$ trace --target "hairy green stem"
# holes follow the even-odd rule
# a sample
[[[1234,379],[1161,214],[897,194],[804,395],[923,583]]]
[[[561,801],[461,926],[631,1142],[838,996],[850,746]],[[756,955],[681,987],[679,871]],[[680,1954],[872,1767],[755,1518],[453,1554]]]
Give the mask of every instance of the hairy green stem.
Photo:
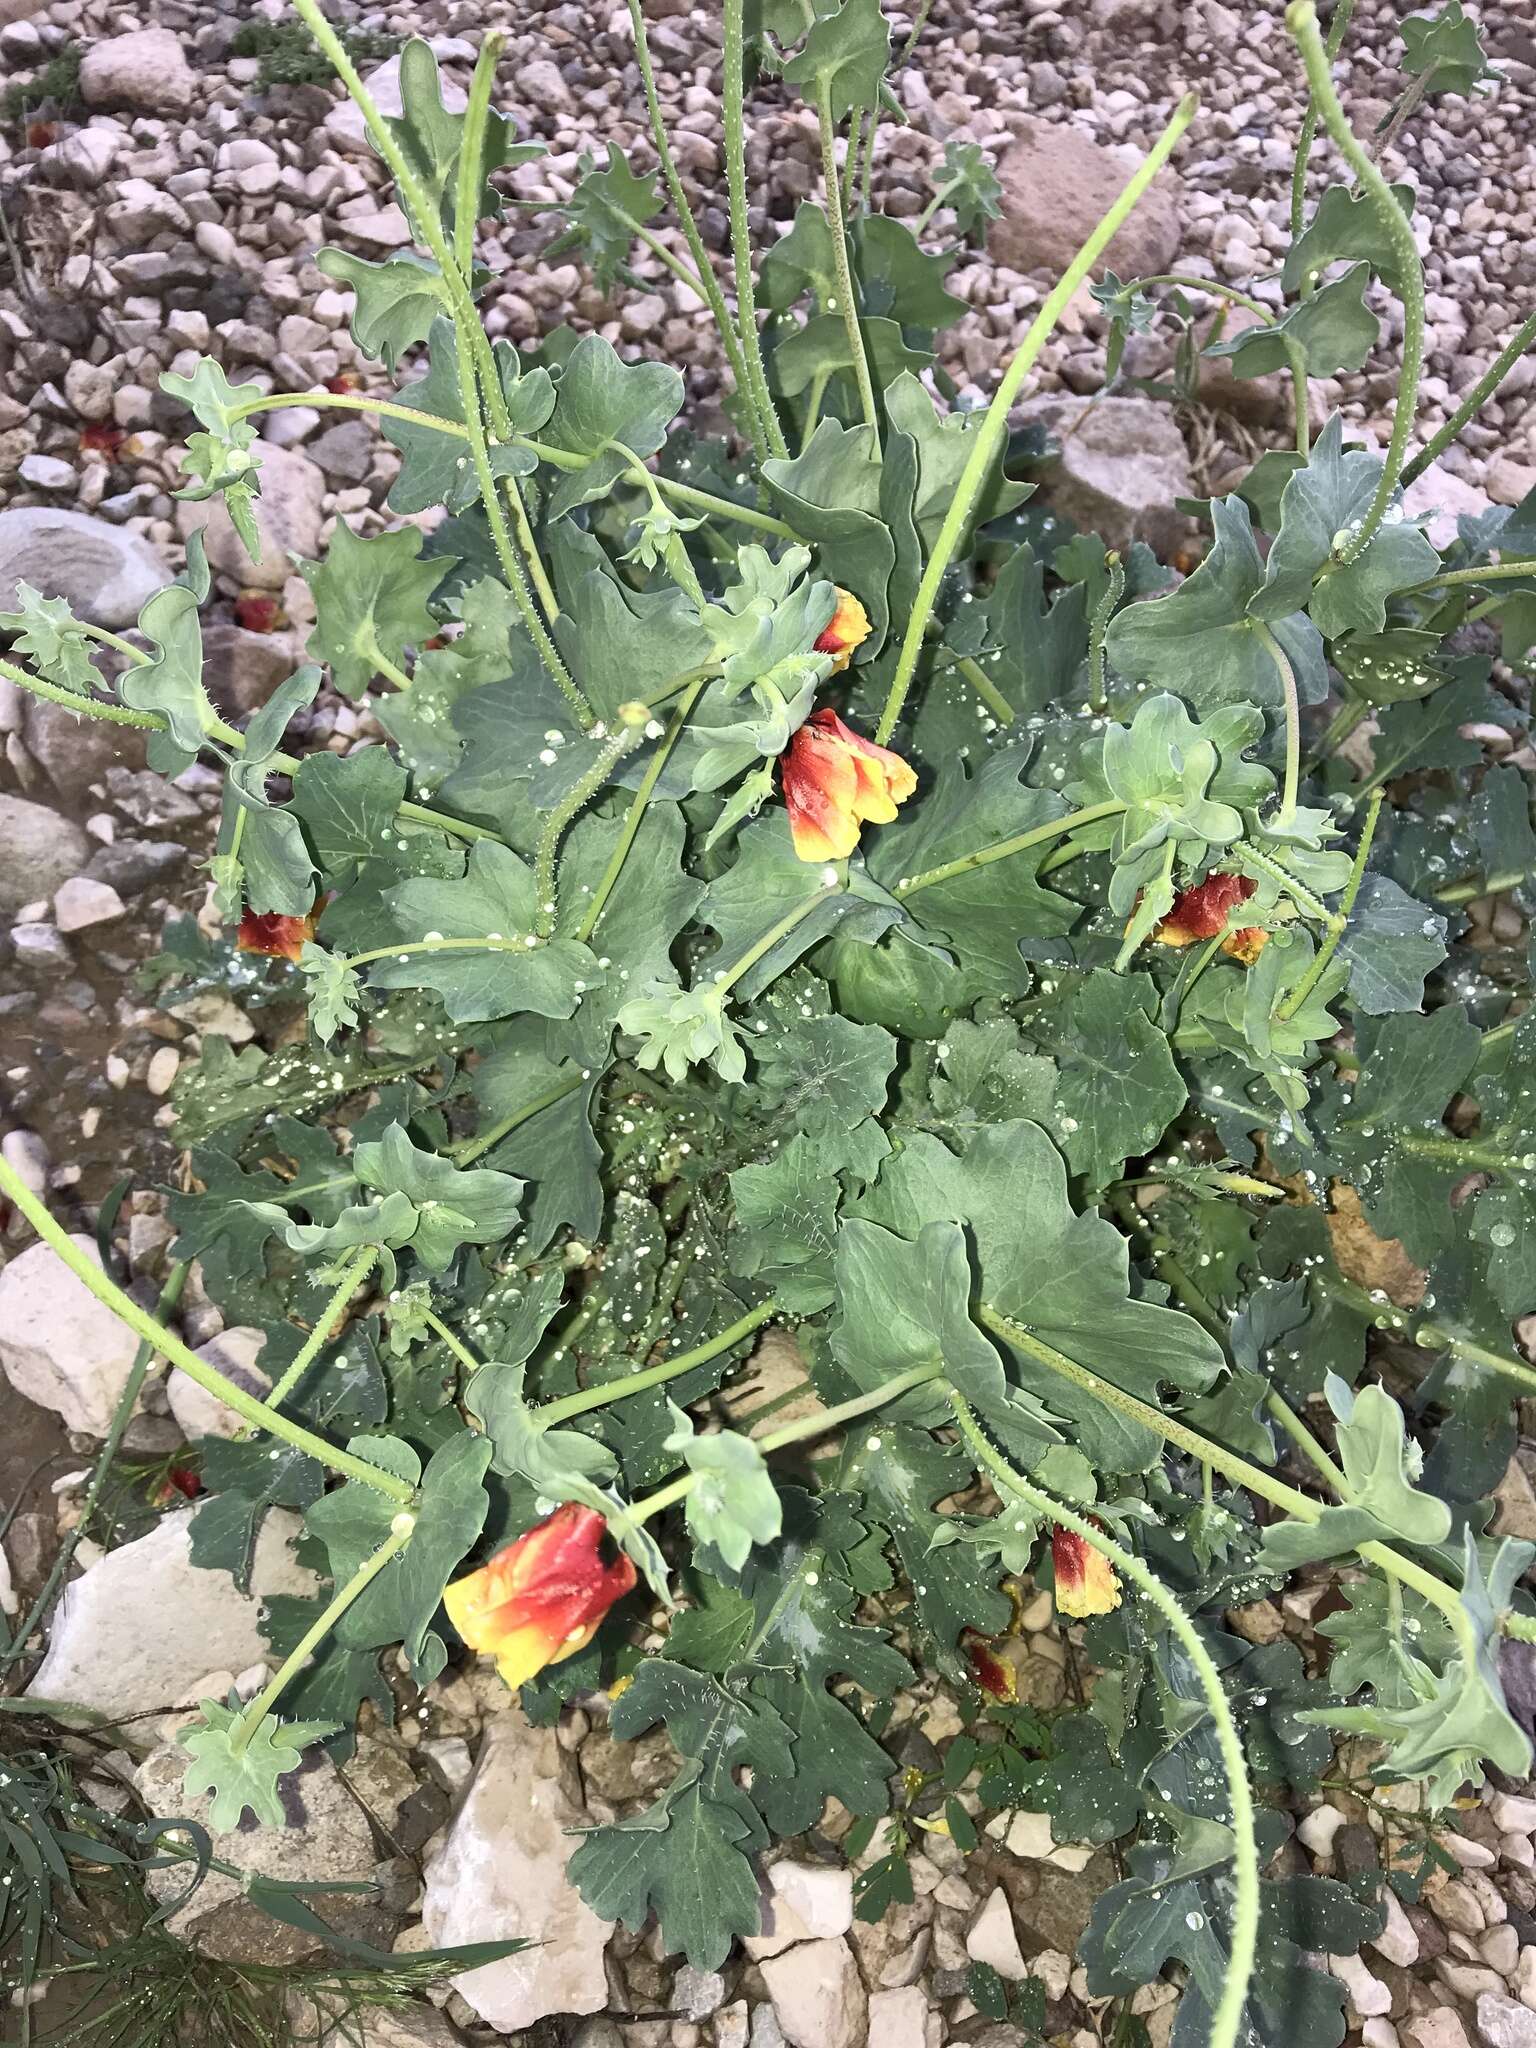
[[[631,706],[620,707],[621,727],[606,743],[592,765],[548,815],[538,841],[535,856],[535,932],[545,939],[553,933],[557,907],[556,861],[560,842],[566,830],[590,801],[605,787],[621,761],[643,741],[649,721],[645,706],[633,707],[638,715],[630,717]]]
[[[1422,1347],[1438,1351],[1447,1351],[1466,1362],[1484,1366],[1526,1389],[1528,1393],[1536,1390],[1536,1370],[1467,1339],[1460,1338],[1432,1323],[1425,1323],[1415,1333],[1415,1341]]]
[[[1127,807],[1119,800],[1108,800],[1072,812],[999,842],[986,846],[908,878],[902,878],[896,885],[896,893],[904,898],[921,890],[956,877],[1064,835],[1103,818],[1120,815]]]
[[[1006,444],[1008,415],[1025,379],[1068,304],[1165,163],[1193,117],[1198,101],[1190,94],[1180,104],[1150,152],[1045,301],[1006,370],[979,428],[973,433],[972,446],[921,579],[875,737],[879,744],[887,743],[901,715],[940,590],[991,469]]]
[[[1109,624],[1124,592],[1126,579],[1119,552],[1111,549],[1105,559],[1108,576],[1105,589],[1090,623],[1088,660],[1090,683],[1090,706],[1095,711],[1102,712],[1107,701],[1105,640]]]
[[[512,1132],[544,1111],[557,1105],[584,1085],[587,1077],[579,1072],[574,1077],[547,1091],[496,1122],[486,1131],[452,1149],[449,1155],[455,1165],[462,1169],[490,1151]]]
[[[92,1469],[77,1520],[64,1537],[44,1583],[23,1619],[19,1622],[9,1644],[0,1650],[0,1669],[26,1655],[26,1643],[47,1618],[79,1544],[87,1531],[158,1345],[144,1337],[136,1352],[106,1435]],[[157,1324],[175,1310],[192,1269],[190,1260],[173,1264],[152,1313]]]
[[[1432,900],[1451,905],[1468,903],[1498,894],[1518,886],[1528,878],[1528,870],[1513,870],[1482,877],[1475,877],[1434,892]]]
[[[673,711],[667,730],[648,763],[616,843],[593,895],[576,927],[574,937],[583,944],[590,940],[622,871],[667,760],[712,669],[692,682]]]
[[[409,1544],[416,1525],[416,1516],[406,1509],[393,1518],[388,1536],[345,1585],[341,1587],[259,1694],[245,1707],[232,1733],[231,1748],[237,1754],[243,1750],[290,1681],[298,1674],[345,1613],[392,1560]]]
[[[1012,707],[976,660],[967,656],[953,655],[952,650],[941,649],[940,659],[948,655],[956,672],[970,684],[997,722],[1005,727],[1014,723],[1016,715]]]
[[[658,154],[662,176],[698,275],[698,284],[713,316],[737,392],[741,394],[754,449],[760,461],[768,454],[768,444],[752,401],[745,358],[728,308],[676,164],[662,113],[641,0],[627,0],[653,143]]]
[[[140,1337],[206,1391],[246,1421],[301,1450],[332,1471],[362,1483],[405,1505],[413,1499],[413,1489],[398,1477],[334,1447],[314,1433],[265,1408],[263,1404],[208,1365],[128,1295],[73,1240],[11,1166],[0,1157],[0,1189],[88,1291]]]
[[[1423,473],[1458,436],[1498,388],[1513,366],[1536,341],[1536,312],[1532,312],[1515,331],[1489,368],[1471,388],[1457,409],[1417,455],[1406,464],[1402,472],[1402,483],[1407,486]]]
[[[362,1246],[347,1262],[331,1296],[322,1309],[307,1339],[288,1367],[264,1398],[262,1406],[271,1412],[279,1409],[292,1388],[296,1386],[330,1338],[356,1288],[371,1274],[379,1259],[378,1247]]]
[[[484,35],[472,77],[460,138],[455,195],[453,256],[458,272],[472,291],[476,237],[486,138],[495,73],[506,40],[501,30],[490,30]]]
[[[777,1302],[770,1299],[744,1315],[722,1332],[690,1350],[619,1379],[595,1385],[542,1405],[536,1412],[541,1426],[553,1427],[577,1415],[604,1407],[664,1385],[723,1353],[753,1333],[780,1310]]]
[[[1341,941],[1363,881],[1367,860],[1380,812],[1383,794],[1379,788],[1371,796],[1350,876],[1340,904],[1308,970],[1280,1006],[1277,1015],[1287,1021],[1302,1007],[1320,981]]]
[[[836,161],[836,132],[831,103],[831,81],[824,80],[818,96],[818,116],[822,156],[826,211],[830,232],[839,309],[847,333],[852,365],[865,423],[872,429],[877,455],[880,443],[879,416],[861,329]]]
[[[997,1484],[1036,1512],[1071,1531],[1102,1556],[1155,1606],[1190,1660],[1206,1700],[1227,1783],[1234,1841],[1234,1898],[1231,1925],[1231,1949],[1210,2027],[1209,2048],[1236,2048],[1256,1957],[1260,1896],[1259,1864],[1255,1833],[1255,1811],[1243,1747],[1220,1674],[1202,1638],[1172,1592],[1137,1555],[1111,1539],[1099,1525],[1034,1485],[993,1447],[963,1396],[952,1391],[950,1398],[962,1436],[975,1457]]]
[[[1284,831],[1292,822],[1297,806],[1300,776],[1300,711],[1298,687],[1292,664],[1269,625],[1262,621],[1249,621],[1269,656],[1280,678],[1285,726],[1285,761],[1281,804],[1275,820],[1277,829]]]
[[[723,60],[723,130],[739,341],[747,372],[747,398],[756,416],[770,455],[782,459],[789,454],[765,372],[757,323],[752,251],[745,164],[745,47],[744,0],[722,0]]]
[[[1290,193],[1290,232],[1293,240],[1300,235],[1304,225],[1306,175],[1318,125],[1318,108],[1315,97],[1310,95],[1300,130],[1293,165]],[[1326,57],[1330,67],[1338,53],[1352,13],[1354,0],[1336,0],[1326,45]]]
[[[1324,1510],[1317,1502],[1245,1459],[1077,1363],[984,1301],[977,1310],[978,1321],[1014,1347],[1089,1393],[1120,1414],[1139,1423],[1190,1455],[1213,1466],[1228,1478],[1296,1518],[1310,1524],[1319,1521]],[[1450,1623],[1463,1654],[1474,1661],[1478,1652],[1477,1635],[1457,1590],[1383,1543],[1365,1542],[1355,1546],[1360,1556],[1413,1588],[1438,1609]]]
[[[1525,559],[1450,571],[1444,571],[1405,591],[1401,595],[1413,595],[1445,587],[1460,587],[1516,578],[1536,578],[1536,559]]]
[[[436,1337],[441,1341],[460,1365],[471,1374],[480,1371],[483,1361],[475,1356],[451,1328],[433,1310],[427,1309],[422,1312],[423,1320]]]
[[[1394,282],[1405,313],[1402,354],[1392,428],[1381,478],[1366,513],[1335,553],[1334,560],[1343,567],[1357,559],[1375,535],[1397,489],[1413,427],[1423,356],[1425,320],[1423,273],[1411,225],[1394,196],[1387,180],[1353,133],[1332,83],[1329,57],[1318,29],[1314,0],[1292,0],[1284,18],[1304,61],[1313,104],[1332,139],[1375,205],[1382,230],[1393,251]]]

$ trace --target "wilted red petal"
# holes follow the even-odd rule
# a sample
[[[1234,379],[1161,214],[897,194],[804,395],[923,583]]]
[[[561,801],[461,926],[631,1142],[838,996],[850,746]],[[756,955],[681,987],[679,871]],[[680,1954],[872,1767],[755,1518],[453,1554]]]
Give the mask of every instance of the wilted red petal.
[[[1119,1583],[1107,1559],[1080,1535],[1059,1524],[1053,1527],[1051,1543],[1056,1605],[1061,1614],[1080,1617],[1107,1614],[1119,1606],[1120,1598]]]
[[[962,1632],[961,1644],[966,1654],[974,1680],[979,1688],[998,1700],[1011,1704],[1016,1703],[1018,1696],[1016,1673],[1012,1664],[997,1654],[990,1639],[971,1629]]]
[[[1221,951],[1246,966],[1251,966],[1256,961],[1271,936],[1264,927],[1244,927],[1228,934],[1222,941]]]
[[[1255,893],[1257,885],[1253,879],[1238,874],[1221,872],[1210,875],[1201,882],[1179,893],[1172,908],[1155,929],[1153,938],[1164,945],[1183,946],[1213,937],[1224,930],[1230,909]]]
[[[586,1646],[611,1607],[634,1587],[638,1576],[633,1562],[621,1552],[603,1556],[609,1541],[605,1519],[594,1510],[570,1502],[495,1554],[486,1565],[447,1586],[442,1600],[451,1621],[469,1648],[493,1654],[504,1681],[515,1690],[551,1663],[562,1661]]]
[[[44,121],[34,121],[27,125],[25,138],[27,147],[35,149],[43,149],[52,145],[56,139],[57,131],[55,123]]]
[[[109,422],[94,421],[84,424],[79,435],[79,445],[82,451],[105,453],[110,458],[115,458],[120,452],[127,437],[125,430]]]
[[[348,394],[357,391],[360,387],[360,379],[351,372],[342,372],[325,380],[324,388],[334,395]]]
[[[306,942],[313,938],[316,926],[315,912],[302,917],[273,913],[256,913],[247,908],[242,915],[237,941],[237,949],[244,952],[297,961]]]
[[[204,1484],[199,1474],[191,1468],[173,1465],[169,1470],[167,1476],[169,1484],[177,1493],[190,1500],[198,1497],[205,1492]]]
[[[832,618],[814,643],[816,651],[832,655],[834,659],[833,674],[848,668],[854,651],[869,635],[871,628],[867,614],[860,600],[838,585],[837,590],[837,605]]]
[[[241,593],[235,601],[234,610],[235,622],[244,630],[261,634],[272,633],[287,623],[286,615],[278,598],[268,593],[249,590]]]
[[[861,822],[891,822],[898,805],[915,790],[917,778],[908,763],[896,753],[862,738],[829,709],[815,711],[796,732],[781,760],[781,778],[795,852],[802,860],[823,862],[847,858],[857,848]]]

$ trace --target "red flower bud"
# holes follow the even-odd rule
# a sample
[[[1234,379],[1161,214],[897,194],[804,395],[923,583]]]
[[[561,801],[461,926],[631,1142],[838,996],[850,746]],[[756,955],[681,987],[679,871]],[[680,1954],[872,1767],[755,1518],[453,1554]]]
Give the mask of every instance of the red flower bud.
[[[314,911],[305,916],[294,916],[277,913],[256,913],[247,908],[242,915],[237,941],[237,950],[297,962],[304,944],[313,938],[317,921]]]
[[[861,822],[885,823],[895,819],[897,806],[916,789],[916,774],[902,757],[855,734],[830,708],[815,711],[795,733],[781,760],[782,783],[795,852],[801,860],[823,862],[847,858],[857,847]]]
[[[245,590],[236,599],[234,607],[235,622],[244,630],[264,635],[273,632],[287,623],[287,618],[277,597],[261,591]]]
[[[443,1596],[447,1615],[469,1648],[493,1654],[500,1674],[511,1689],[520,1687],[545,1667],[568,1658],[586,1646],[613,1605],[637,1584],[636,1567],[624,1553],[603,1554],[609,1542],[605,1520],[597,1511],[570,1502],[495,1554],[486,1565],[449,1585]]]

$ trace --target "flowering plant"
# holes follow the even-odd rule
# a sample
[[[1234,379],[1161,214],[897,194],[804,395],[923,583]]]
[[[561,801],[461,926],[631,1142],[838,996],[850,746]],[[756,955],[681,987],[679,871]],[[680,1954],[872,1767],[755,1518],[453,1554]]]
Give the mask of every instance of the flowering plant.
[[[1380,1901],[1337,1880],[1265,1874],[1342,1729],[1435,1805],[1532,1753],[1501,1686],[1501,1652],[1536,1635],[1521,1582],[1533,1546],[1487,1533],[1518,1394],[1536,1386],[1513,1329],[1536,1305],[1536,1119],[1528,959],[1467,917],[1470,902],[1532,903],[1536,842],[1522,770],[1488,764],[1468,729],[1525,729],[1473,619],[1497,618],[1510,665],[1536,643],[1536,504],[1469,520],[1439,549],[1400,498],[1498,379],[1410,461],[1425,295],[1412,226],[1341,109],[1309,0],[1287,16],[1312,99],[1299,149],[1287,311],[1211,347],[1240,378],[1290,366],[1296,440],[1206,507],[1210,549],[1179,583],[1145,549],[1046,539],[1010,451],[1008,415],[1051,329],[1196,114],[1186,103],[1048,298],[983,411],[952,408],[931,372],[948,260],[867,202],[892,46],[878,0],[722,0],[730,299],[697,229],[658,106],[639,0],[630,3],[661,175],[734,378],[732,450],[682,431],[679,373],[564,331],[522,354],[482,331],[474,231],[524,147],[492,106],[498,38],[486,36],[465,111],[449,112],[425,44],[403,53],[401,115],[382,116],[314,0],[294,4],[362,111],[423,253],[320,263],[356,293],[353,333],[399,388],[287,394],[230,384],[213,362],[164,383],[193,412],[187,496],[217,499],[254,549],[265,412],[298,402],[371,414],[402,457],[390,509],[443,516],[363,538],[342,525],[310,578],[313,657],[241,731],[218,718],[200,681],[201,548],[146,612],[115,697],[100,694],[91,626],[25,591],[5,675],[82,713],[149,728],[155,767],[221,759],[228,793],[213,877],[227,924],[308,1020],[274,1050],[210,1039],[175,1097],[191,1188],[173,1197],[178,1250],[230,1318],[266,1327],[267,1398],[229,1386],[77,1251],[7,1166],[4,1192],[146,1340],[239,1413],[246,1435],[206,1446],[193,1558],[241,1574],[268,1508],[298,1506],[332,1584],[262,1694],[189,1730],[197,1784],[277,1825],[279,1763],[348,1722],[380,1652],[396,1644],[418,1684],[483,1649],[536,1715],[607,1689],[620,1738],[665,1724],[680,1767],[651,1810],[588,1833],[569,1867],[587,1901],[710,1968],[758,1925],[757,1854],[838,1809],[868,1914],[901,1897],[918,1827],[974,1849],[983,1805],[1049,1811],[1059,1841],[1132,1845],[1082,1943],[1090,1995],[1119,1998],[1170,1966],[1185,1985],[1179,2042],[1337,2043],[1342,1995],[1304,1956],[1349,1953],[1379,1925]],[[805,94],[822,134],[826,191],[758,265],[749,243],[741,106],[754,75]],[[1041,1718],[1011,1708],[1012,1591],[1035,1574],[1102,1674],[1089,1699]],[[1307,383],[1362,360],[1378,330],[1366,285],[1401,301],[1405,344],[1390,445],[1353,446],[1338,415],[1313,436]],[[664,201],[615,153],[564,204],[564,238],[610,283]],[[919,1661],[962,1702],[973,1731],[915,1788],[881,1740]],[[394,744],[295,760],[281,743],[324,667]],[[1250,1641],[1225,1619],[1297,1575],[1338,1587],[1306,1641]],[[996,180],[957,150],[933,198],[963,236],[997,208]],[[1100,284],[1116,366],[1167,280]],[[768,1370],[769,1326],[796,1333],[795,1373],[745,1416]],[[1306,205],[1308,162],[1320,128],[1350,174]],[[637,1650],[641,1582],[662,1648]]]

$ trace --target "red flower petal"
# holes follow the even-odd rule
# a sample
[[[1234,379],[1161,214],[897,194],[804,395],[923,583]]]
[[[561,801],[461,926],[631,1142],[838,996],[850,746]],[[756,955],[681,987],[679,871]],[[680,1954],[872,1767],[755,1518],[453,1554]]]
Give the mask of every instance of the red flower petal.
[[[854,651],[869,635],[871,628],[867,614],[859,599],[839,586],[837,590],[837,605],[832,618],[814,643],[816,651],[832,655],[834,659],[833,674],[848,668]]]
[[[468,1647],[493,1653],[500,1673],[511,1688],[521,1686],[546,1666],[571,1656],[586,1645],[612,1606],[636,1585],[637,1569],[625,1554],[602,1555],[609,1542],[606,1522],[598,1512],[570,1502],[495,1554],[486,1565],[449,1585],[443,1596],[446,1612]]]
[[[1159,943],[1180,946],[1211,938],[1224,930],[1230,909],[1255,893],[1258,884],[1249,877],[1223,872],[1210,875],[1200,883],[1180,892],[1171,910],[1157,926],[1153,936]]]
[[[273,913],[256,913],[248,909],[242,914],[236,948],[243,952],[298,961],[305,942],[313,938],[316,922],[315,912],[302,917]]]
[[[1120,1585],[1107,1559],[1080,1535],[1059,1524],[1053,1527],[1051,1543],[1057,1612],[1070,1616],[1089,1616],[1109,1613],[1120,1605]]]
[[[795,851],[802,860],[822,862],[846,858],[855,850],[862,822],[890,822],[898,807],[916,788],[916,774],[902,757],[857,735],[830,708],[815,711],[795,733],[781,761],[781,778]]]

